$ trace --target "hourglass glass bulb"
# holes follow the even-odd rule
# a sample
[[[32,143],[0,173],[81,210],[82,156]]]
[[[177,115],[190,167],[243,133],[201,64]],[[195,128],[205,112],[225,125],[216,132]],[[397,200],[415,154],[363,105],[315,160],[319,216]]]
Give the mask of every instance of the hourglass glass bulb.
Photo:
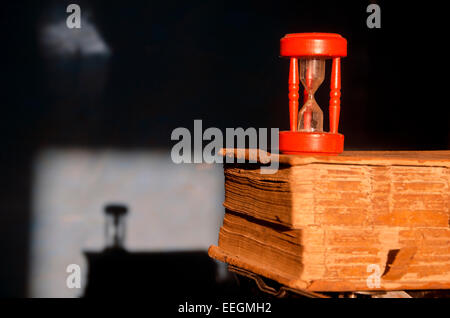
[[[323,113],[314,98],[314,94],[323,81],[325,74],[325,59],[309,58],[300,60],[300,79],[305,89],[305,102],[299,113],[298,130],[305,132],[323,132]]]

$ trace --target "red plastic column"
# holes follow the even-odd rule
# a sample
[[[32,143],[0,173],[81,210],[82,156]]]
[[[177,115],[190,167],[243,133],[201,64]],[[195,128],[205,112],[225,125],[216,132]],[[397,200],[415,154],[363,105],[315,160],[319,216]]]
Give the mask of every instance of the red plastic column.
[[[335,57],[337,58],[333,58],[331,75],[330,94],[329,115],[330,133],[338,133],[339,120],[340,112],[340,98],[341,94],[340,89],[341,89],[340,70],[340,57]]]
[[[299,88],[298,65],[298,58],[291,58],[290,61],[289,84],[289,100],[290,122],[290,131],[297,131],[298,115],[298,104],[299,94],[298,92]]]

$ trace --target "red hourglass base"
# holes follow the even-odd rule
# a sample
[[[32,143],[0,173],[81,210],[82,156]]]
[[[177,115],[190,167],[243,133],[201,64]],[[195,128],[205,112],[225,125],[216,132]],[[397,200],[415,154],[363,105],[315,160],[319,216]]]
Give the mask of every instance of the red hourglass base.
[[[343,152],[344,140],[344,135],[322,132],[309,132],[287,131],[281,131],[279,134],[279,149],[282,154],[308,154],[331,155],[337,155]]]

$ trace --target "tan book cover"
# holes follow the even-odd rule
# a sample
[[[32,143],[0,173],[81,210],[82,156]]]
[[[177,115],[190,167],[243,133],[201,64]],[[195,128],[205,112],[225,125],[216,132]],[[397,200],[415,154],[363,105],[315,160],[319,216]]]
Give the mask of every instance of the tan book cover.
[[[225,207],[227,212],[219,236],[218,247],[210,247],[211,256],[278,281],[290,287],[320,291],[331,291],[385,289],[419,289],[450,288],[450,240],[449,213],[450,151],[403,152],[346,152],[338,156],[303,156],[281,155],[271,158],[280,162],[279,170],[272,174],[259,174],[258,164],[224,164],[225,182]],[[247,160],[252,153],[223,150],[225,156],[245,155]]]

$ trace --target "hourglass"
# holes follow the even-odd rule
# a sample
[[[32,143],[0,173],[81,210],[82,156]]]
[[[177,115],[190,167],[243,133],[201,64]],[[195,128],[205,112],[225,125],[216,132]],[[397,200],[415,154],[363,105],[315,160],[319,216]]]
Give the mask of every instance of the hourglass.
[[[290,131],[280,131],[279,136],[279,146],[280,152],[288,154],[313,154],[336,155],[343,152],[344,136],[338,132],[340,109],[340,58],[347,55],[347,40],[338,34],[324,33],[299,33],[285,35],[280,42],[280,56],[290,57],[289,91]],[[313,96],[325,78],[325,59],[332,59],[330,102],[329,107],[329,132],[323,132],[323,113]],[[299,101],[299,77],[304,89],[303,107],[298,111]]]
[[[125,226],[123,218],[128,212],[128,207],[124,205],[120,204],[110,204],[105,206],[106,222],[105,232],[106,242],[106,248],[120,249],[124,248],[123,247],[125,236]]]

